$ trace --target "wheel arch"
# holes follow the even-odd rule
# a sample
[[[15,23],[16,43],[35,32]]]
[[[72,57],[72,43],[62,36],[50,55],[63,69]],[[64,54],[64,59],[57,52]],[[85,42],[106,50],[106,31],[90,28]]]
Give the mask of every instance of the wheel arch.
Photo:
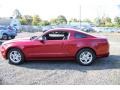
[[[12,49],[19,49],[23,54],[25,59],[25,55],[21,48],[15,46],[13,47],[9,47],[6,52],[6,59],[8,59],[8,55],[7,57],[9,51]]]
[[[3,32],[3,35],[9,35],[7,33]]]
[[[9,34],[5,32],[3,32],[2,35],[6,35],[9,36]]]
[[[78,53],[78,52],[84,49],[88,49],[92,50],[95,54],[96,55],[97,55],[95,50],[93,48],[89,47],[83,47],[79,49],[78,49],[75,55],[76,57]]]
[[[3,35],[6,35],[8,37],[6,38],[7,40],[9,36],[10,35],[5,32],[3,32],[2,35],[1,39],[2,38],[3,40]]]

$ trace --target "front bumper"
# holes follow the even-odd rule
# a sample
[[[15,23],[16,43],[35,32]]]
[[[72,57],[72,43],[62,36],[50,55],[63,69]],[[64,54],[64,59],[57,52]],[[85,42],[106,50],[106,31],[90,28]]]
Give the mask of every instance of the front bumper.
[[[0,52],[1,56],[5,59],[7,59],[6,53],[6,49],[2,46],[0,46]]]

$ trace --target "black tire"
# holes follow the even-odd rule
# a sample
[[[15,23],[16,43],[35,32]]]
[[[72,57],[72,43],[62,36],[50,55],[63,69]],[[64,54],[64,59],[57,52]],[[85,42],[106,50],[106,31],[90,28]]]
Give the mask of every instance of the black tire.
[[[12,48],[14,49],[10,49],[7,54],[8,60],[9,60],[9,64],[19,65],[20,64],[24,63],[24,55],[21,50],[20,50],[16,48]],[[16,55],[14,59],[12,55],[12,58],[10,55],[14,52],[18,52],[16,53],[20,55],[20,59],[19,60],[17,56],[17,59],[15,61]]]
[[[10,35],[8,38],[8,40],[11,40],[12,39]]]
[[[11,39],[14,39],[15,37],[16,36],[11,36]]]
[[[8,35],[7,34],[3,34],[2,39],[4,40],[8,40]]]
[[[87,66],[92,64],[95,60],[96,59],[96,55],[94,51],[91,49],[86,48],[81,50],[77,53],[76,58],[77,62],[81,65]],[[89,53],[88,55],[90,56],[87,57],[83,57],[83,55],[82,57],[83,53]],[[85,55],[86,54],[84,54],[84,55]],[[87,62],[88,62],[88,63],[87,64]]]

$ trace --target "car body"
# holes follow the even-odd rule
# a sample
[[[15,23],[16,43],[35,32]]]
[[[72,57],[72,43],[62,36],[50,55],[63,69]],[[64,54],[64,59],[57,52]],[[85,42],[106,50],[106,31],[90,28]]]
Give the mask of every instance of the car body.
[[[21,53],[23,54],[20,56],[24,57],[24,60],[76,60],[77,57],[77,61],[81,63],[79,64],[87,65],[91,64],[95,59],[95,58],[102,57],[107,57],[109,54],[109,44],[106,38],[94,36],[83,32],[78,30],[66,28],[57,28],[59,29],[54,29],[46,31],[42,36],[29,39],[30,38],[22,39],[16,40],[18,39],[16,39],[4,42],[1,46],[1,48],[0,50],[2,55],[5,59],[9,59],[11,61],[10,59],[12,58],[12,59],[16,58],[16,55],[12,57],[9,56],[15,53],[11,51],[17,51]],[[86,60],[91,57],[92,57],[93,61],[89,63],[85,64],[80,62],[79,59],[81,58],[78,56],[82,54],[82,52],[84,57],[81,56],[82,59],[86,59]],[[16,63],[12,62],[12,64],[18,64],[20,63]]]
[[[7,40],[7,39],[12,38],[12,39],[15,38],[16,34],[17,36],[17,31],[15,27],[8,26],[4,27],[6,26],[0,26],[0,39]]]

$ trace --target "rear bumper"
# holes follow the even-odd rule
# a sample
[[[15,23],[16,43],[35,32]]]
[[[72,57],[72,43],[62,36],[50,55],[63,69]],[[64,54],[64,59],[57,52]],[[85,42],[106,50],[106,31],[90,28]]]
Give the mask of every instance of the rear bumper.
[[[98,58],[102,58],[110,56],[109,55],[109,53],[105,53],[107,54],[103,54],[96,57]]]

